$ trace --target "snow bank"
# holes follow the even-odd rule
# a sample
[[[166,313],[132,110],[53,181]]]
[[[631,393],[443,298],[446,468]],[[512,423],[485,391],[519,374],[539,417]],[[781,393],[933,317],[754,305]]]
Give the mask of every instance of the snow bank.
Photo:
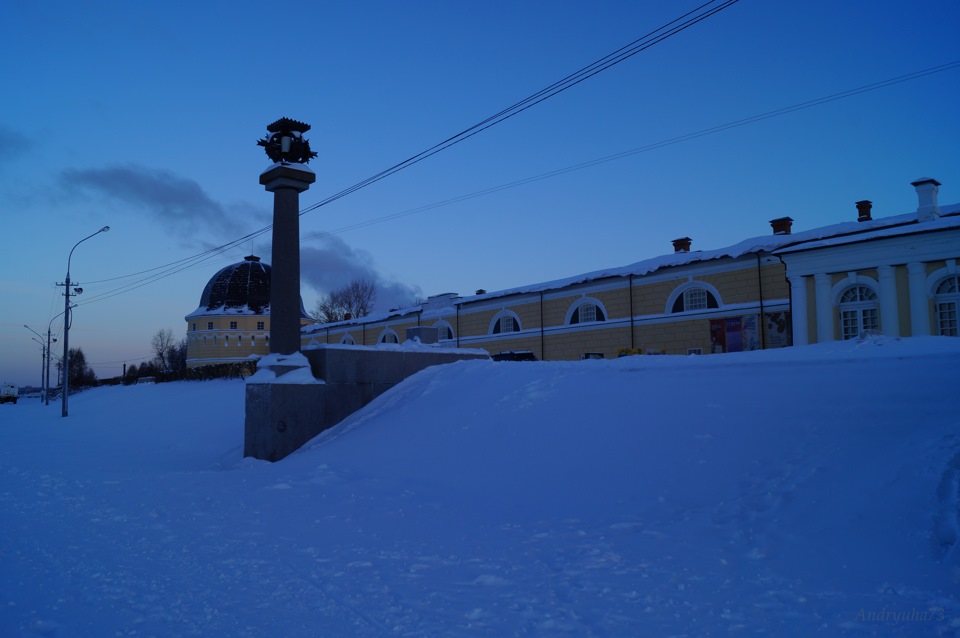
[[[243,382],[211,382],[101,389],[76,396],[68,419],[31,401],[0,409],[0,635],[308,636],[703,635],[956,635],[960,630],[960,437],[955,395],[960,339],[874,339],[772,351],[697,357],[646,356],[564,363],[467,361],[420,372],[281,463],[241,460]]]

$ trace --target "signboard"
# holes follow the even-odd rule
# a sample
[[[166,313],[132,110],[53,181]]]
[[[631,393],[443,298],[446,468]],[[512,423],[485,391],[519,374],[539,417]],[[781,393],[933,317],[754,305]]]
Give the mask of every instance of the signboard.
[[[777,348],[786,347],[792,345],[792,327],[790,313],[788,312],[765,313],[767,347],[772,348]]]
[[[757,350],[761,348],[758,315],[744,315],[744,316],[710,320],[711,348],[711,353],[734,352]]]

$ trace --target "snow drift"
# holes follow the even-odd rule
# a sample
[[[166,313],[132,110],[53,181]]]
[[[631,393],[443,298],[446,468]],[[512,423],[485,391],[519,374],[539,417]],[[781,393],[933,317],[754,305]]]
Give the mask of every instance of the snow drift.
[[[531,363],[463,362],[420,372],[281,463],[242,460],[243,384],[234,381],[95,389],[71,400],[71,417],[28,401],[0,411],[0,634],[14,636],[216,636],[794,635],[959,635],[960,624],[960,418],[955,401],[960,340],[947,338],[875,339],[781,350],[700,357],[633,357],[610,361]]]

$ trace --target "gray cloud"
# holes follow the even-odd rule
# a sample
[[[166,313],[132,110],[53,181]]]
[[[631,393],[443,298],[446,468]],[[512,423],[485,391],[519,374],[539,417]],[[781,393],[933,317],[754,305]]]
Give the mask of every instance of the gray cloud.
[[[208,196],[197,182],[176,175],[167,171],[128,165],[96,169],[68,169],[61,174],[61,185],[68,193],[85,192],[107,197],[131,206],[161,224],[167,232],[192,244],[211,246],[233,239],[250,231],[251,216],[247,210],[242,215],[232,214],[220,203]]]
[[[13,129],[0,125],[0,162],[4,162],[24,154],[29,150],[33,143],[28,137]]]
[[[422,297],[422,291],[418,286],[406,284],[386,279],[374,268],[372,258],[367,252],[350,247],[341,238],[334,236],[327,236],[313,241],[315,246],[301,246],[301,280],[320,292],[326,294],[349,283],[354,280],[363,278],[375,282],[377,291],[374,312],[386,311],[392,308],[403,307]],[[305,299],[304,303],[308,311],[312,310],[316,300]]]

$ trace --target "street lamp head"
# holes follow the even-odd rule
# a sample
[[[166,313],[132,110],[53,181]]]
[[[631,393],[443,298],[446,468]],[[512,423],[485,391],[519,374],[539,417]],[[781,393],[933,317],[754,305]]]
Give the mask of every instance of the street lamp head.
[[[110,227],[108,226],[103,226],[105,227],[101,228],[99,232],[106,232],[110,230]]]

